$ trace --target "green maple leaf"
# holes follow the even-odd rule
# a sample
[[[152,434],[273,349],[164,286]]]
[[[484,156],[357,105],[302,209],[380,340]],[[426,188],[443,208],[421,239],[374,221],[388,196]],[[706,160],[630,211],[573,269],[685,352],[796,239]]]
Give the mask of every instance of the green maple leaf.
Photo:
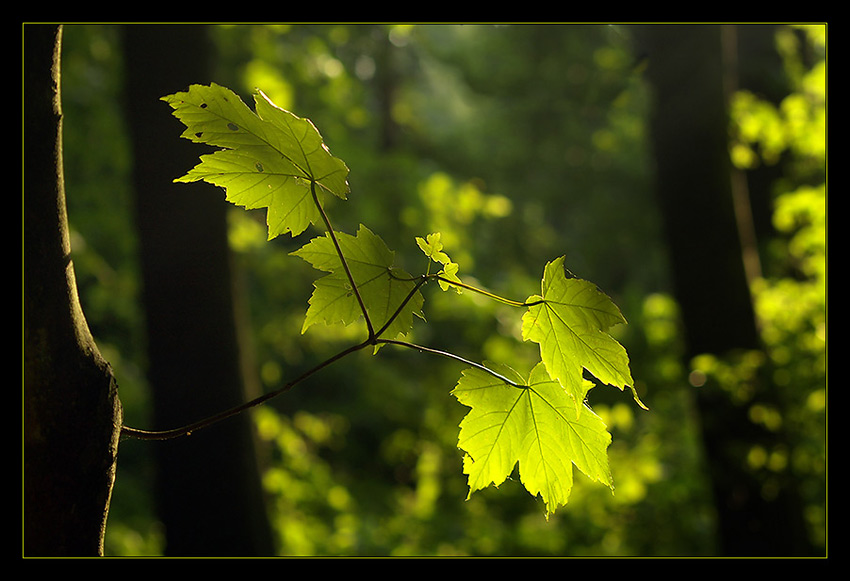
[[[348,169],[343,161],[331,155],[318,131],[312,123],[276,106],[260,90],[254,95],[256,114],[233,91],[215,84],[209,86],[192,85],[187,92],[181,92],[161,98],[174,109],[173,114],[188,127],[181,136],[192,141],[223,148],[211,154],[201,156],[201,162],[176,182],[204,181],[225,188],[227,200],[246,209],[267,208],[268,239],[290,231],[294,237],[301,233],[311,224],[320,223],[321,216],[312,195],[314,185],[317,192],[328,192],[344,200],[349,190],[347,181]]]
[[[418,289],[408,301],[403,303],[416,286],[416,280],[403,270],[394,266],[394,253],[390,251],[382,239],[361,224],[356,236],[344,233],[335,234],[376,333],[395,315],[385,332],[391,339],[407,334],[411,328],[413,315],[422,316],[421,311],[424,300]],[[319,322],[327,324],[341,323],[348,325],[362,318],[362,310],[329,234],[312,240],[293,254],[300,257],[319,270],[330,273],[316,281],[302,331]]]
[[[551,377],[559,382],[564,389],[574,399],[577,412],[581,410],[584,398],[591,385],[583,379],[583,368],[603,382],[623,389],[634,384],[629,367],[628,353],[607,331],[611,326],[627,322],[616,305],[592,283],[576,278],[568,278],[565,273],[564,256],[546,264],[542,285],[542,294],[529,297],[525,303],[531,305],[523,316],[522,327],[523,339],[539,343],[542,360]]]
[[[500,486],[518,463],[520,479],[531,495],[539,495],[546,504],[547,516],[567,502],[573,483],[573,464],[589,477],[613,488],[606,450],[612,440],[602,420],[586,407],[578,416],[574,410],[574,403],[557,381],[550,378],[541,362],[531,372],[527,382],[515,371],[505,366],[492,367],[502,378],[497,377],[481,369],[471,368],[464,371],[453,393],[461,403],[471,408],[460,424],[458,447],[465,451],[464,472],[468,475],[469,495],[491,485]]]

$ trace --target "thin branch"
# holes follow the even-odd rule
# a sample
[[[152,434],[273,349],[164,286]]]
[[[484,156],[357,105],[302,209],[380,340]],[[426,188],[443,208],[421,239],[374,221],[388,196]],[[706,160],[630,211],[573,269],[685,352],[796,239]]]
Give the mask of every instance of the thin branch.
[[[276,390],[265,394],[250,401],[188,425],[174,429],[159,431],[149,431],[123,426],[121,432],[122,437],[126,437],[144,440],[167,440],[189,435],[193,432],[210,426],[263,403],[288,391],[298,384],[326,367],[348,355],[364,348],[372,344],[372,340],[367,340],[346,349],[314,366]]]
[[[528,307],[543,303],[545,301],[522,302],[510,300],[485,290],[457,281],[448,279],[436,274],[430,274],[406,278],[398,277],[389,268],[388,275],[397,280],[416,281],[414,286],[381,328],[375,331],[360,293],[338,241],[331,223],[318,198],[314,182],[311,181],[311,193],[315,204],[321,215],[366,321],[369,337],[364,341],[348,348],[316,365],[276,390],[227,410],[185,426],[168,430],[150,431],[123,426],[121,432],[122,437],[146,440],[167,440],[189,435],[198,430],[208,427],[259,405],[284,393],[322,369],[350,354],[371,345],[382,343],[392,344],[451,359],[479,369],[507,384],[519,388],[527,387],[516,383],[482,364],[471,361],[452,353],[418,345],[404,341],[380,338],[420,288],[430,280],[434,279],[481,294],[502,303],[518,307]]]
[[[315,186],[315,181],[311,180],[310,184],[311,188],[311,193],[315,204],[322,217],[329,235],[334,245],[350,284],[358,302],[366,322],[369,336],[369,341],[374,341],[376,335],[371,321],[363,300],[360,293],[338,241],[333,228],[327,215],[318,198]]]
[[[400,346],[454,360],[476,368],[513,387],[522,388],[526,387],[511,380],[481,364],[464,358],[455,354],[399,340],[380,338],[406,305],[420,288],[433,278],[443,279],[436,275],[425,275],[408,279],[402,279],[393,275],[390,270],[390,275],[399,280],[416,280],[416,283],[388,320],[377,332],[373,332],[370,324],[370,338],[346,349],[314,366],[276,390],[265,394],[248,402],[182,427],[160,431],[149,431],[123,426],[121,433],[122,437],[144,440],[167,440],[190,435],[194,432],[215,424],[261,404],[290,390],[295,386],[326,367],[350,354],[363,349],[368,346],[382,343]],[[461,286],[516,306],[529,306],[536,303],[516,303],[462,283]],[[456,281],[445,280],[449,283],[456,284]]]

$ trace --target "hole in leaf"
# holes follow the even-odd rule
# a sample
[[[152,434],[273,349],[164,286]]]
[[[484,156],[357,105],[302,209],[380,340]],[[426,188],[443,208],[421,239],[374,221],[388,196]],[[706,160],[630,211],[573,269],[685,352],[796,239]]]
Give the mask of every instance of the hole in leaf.
[[[256,162],[255,165],[257,171],[262,172],[264,171],[264,167],[263,166],[260,162]]]
[[[200,108],[206,108],[207,106],[207,104],[206,103],[202,103],[201,105],[200,103]]]
[[[229,129],[233,131],[237,131],[239,128],[236,124],[232,123],[228,123],[227,125],[228,129]]]

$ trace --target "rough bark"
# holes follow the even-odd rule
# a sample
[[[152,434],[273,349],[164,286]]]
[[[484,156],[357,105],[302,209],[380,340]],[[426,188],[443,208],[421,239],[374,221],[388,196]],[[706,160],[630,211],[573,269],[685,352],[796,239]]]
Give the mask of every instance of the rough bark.
[[[99,352],[90,333],[77,296],[66,214],[62,154],[62,123],[60,79],[61,26],[27,25],[24,31],[24,269],[24,555],[29,556],[97,556],[103,553],[103,537],[114,478],[122,412],[112,371]]]

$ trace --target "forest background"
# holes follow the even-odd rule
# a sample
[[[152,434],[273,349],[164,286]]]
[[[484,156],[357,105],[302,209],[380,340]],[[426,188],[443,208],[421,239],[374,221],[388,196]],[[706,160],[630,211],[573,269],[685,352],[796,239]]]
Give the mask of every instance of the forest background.
[[[519,300],[537,291],[544,263],[564,253],[569,270],[598,284],[620,306],[630,325],[619,329],[646,412],[616,389],[594,388],[589,402],[613,432],[610,456],[615,492],[577,476],[569,504],[547,520],[539,503],[513,481],[468,497],[456,429],[466,409],[448,395],[461,370],[457,364],[405,351],[348,358],[251,413],[255,452],[244,471],[256,470],[261,517],[245,522],[229,514],[247,502],[232,470],[210,467],[244,451],[215,439],[216,427],[194,434],[191,452],[168,456],[169,442],[122,441],[106,536],[106,555],[609,556],[826,555],[826,26],[411,25],[355,24],[132,25],[76,24],[64,26],[62,65],[65,173],[72,248],[83,309],[98,345],[116,373],[128,426],[168,429],[224,407],[192,373],[216,369],[215,328],[187,340],[210,360],[183,358],[185,375],[157,389],[151,345],[173,345],[151,325],[139,231],[143,230],[139,152],[131,127],[147,106],[174,128],[161,139],[179,141],[180,127],[158,97],[211,81],[230,87],[247,99],[259,87],[277,104],[315,122],[332,152],[351,167],[352,200],[333,215],[337,229],[351,233],[363,222],[398,251],[401,264],[422,260],[412,239],[439,230],[448,253],[482,286]],[[218,284],[234,289],[243,400],[271,390],[349,343],[358,329],[300,330],[315,272],[287,255],[299,245],[286,236],[267,242],[263,214],[226,207],[229,277]],[[537,348],[521,341],[517,313],[473,295],[429,294],[428,324],[417,327],[415,340],[477,360],[499,360],[527,372]],[[664,193],[669,128],[723,187],[710,189],[706,197],[732,213],[704,212],[700,190],[715,182],[691,172],[671,196]],[[215,258],[194,253],[170,279],[175,294],[194,304],[193,267]],[[170,38],[194,39],[204,65],[176,72],[187,55],[169,49]],[[153,227],[178,228],[198,207],[160,205],[168,217]],[[711,120],[708,138],[684,121],[695,109]],[[205,314],[175,305],[169,315],[177,327]],[[718,95],[724,117],[699,108],[703,94]],[[682,106],[661,105],[670,85],[681,89]],[[737,266],[725,271],[709,261],[732,252]],[[148,142],[144,155],[165,157],[167,142]],[[203,185],[205,198],[224,207],[223,192]],[[174,183],[167,199],[185,201],[183,188]],[[718,143],[724,161],[706,163]],[[193,151],[171,180],[191,168]],[[726,295],[745,296],[743,312]]]

